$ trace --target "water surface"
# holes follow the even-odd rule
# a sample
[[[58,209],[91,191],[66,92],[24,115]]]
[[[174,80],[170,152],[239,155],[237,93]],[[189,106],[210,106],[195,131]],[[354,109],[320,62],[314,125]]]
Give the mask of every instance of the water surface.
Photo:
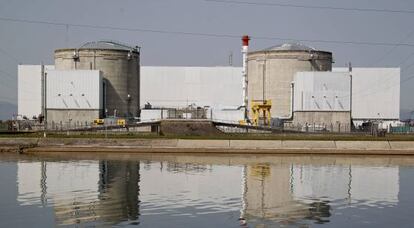
[[[317,156],[251,156],[155,155],[132,155],[122,154],[110,155],[84,154],[70,155],[57,154],[53,156],[0,155],[0,227],[51,227],[58,226],[81,227],[127,227],[131,226],[146,227],[414,227],[414,158],[409,157]]]

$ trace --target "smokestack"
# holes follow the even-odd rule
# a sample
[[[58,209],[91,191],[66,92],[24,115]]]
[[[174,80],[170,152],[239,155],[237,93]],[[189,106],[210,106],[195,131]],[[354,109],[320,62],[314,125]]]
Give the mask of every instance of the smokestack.
[[[243,46],[247,46],[248,48],[249,44],[250,37],[246,35],[245,34],[242,38],[242,40]]]
[[[250,37],[246,35],[245,34],[242,38],[242,51],[243,59],[242,78],[242,85],[243,89],[242,94],[242,105],[245,109],[245,119],[247,122],[248,118],[248,87],[247,68],[247,56],[249,43]]]

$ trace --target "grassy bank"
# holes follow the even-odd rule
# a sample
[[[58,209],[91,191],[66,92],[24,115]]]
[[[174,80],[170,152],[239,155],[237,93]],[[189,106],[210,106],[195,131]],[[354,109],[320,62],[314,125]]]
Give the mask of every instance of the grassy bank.
[[[46,137],[51,138],[108,138],[115,139],[119,138],[132,139],[196,139],[237,140],[318,140],[323,141],[327,140],[342,141],[414,141],[414,135],[402,134],[389,134],[384,137],[376,137],[364,134],[323,134],[301,133],[289,133],[267,134],[225,134],[205,136],[193,136],[171,135],[167,135],[161,136],[154,133],[144,133],[108,132],[108,134],[102,133],[80,133],[70,132],[69,134],[63,133],[48,133]],[[0,138],[39,138],[43,137],[43,133],[0,133]]]

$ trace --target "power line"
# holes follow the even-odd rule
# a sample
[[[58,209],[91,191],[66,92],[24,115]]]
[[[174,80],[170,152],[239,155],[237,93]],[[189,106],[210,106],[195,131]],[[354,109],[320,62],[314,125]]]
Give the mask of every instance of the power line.
[[[399,46],[410,47],[414,47],[414,44],[406,43],[398,43],[378,42],[358,41],[352,41],[336,40],[332,40],[312,39],[295,39],[284,37],[286,38],[274,37],[258,37],[252,36],[252,38],[260,40],[285,40],[297,42],[301,42],[320,43],[343,44],[356,45],[379,46]]]
[[[66,26],[98,29],[109,30],[123,31],[136,32],[143,32],[154,33],[167,34],[180,35],[191,36],[206,37],[240,39],[240,35],[229,34],[207,33],[191,32],[183,31],[161,30],[154,29],[134,28],[121,27],[111,26],[98,25],[86,24],[78,24],[59,22],[44,21],[34,20],[20,19],[0,17],[0,21],[5,21],[25,23],[36,24],[40,24],[58,26]],[[401,43],[379,42],[357,41],[334,40],[312,39],[300,39],[285,37],[277,37],[255,36],[253,34],[252,38],[258,40],[271,40],[288,41],[299,42],[322,43],[340,44],[355,45],[378,46],[389,46],[410,47],[414,47],[414,44],[408,43]]]
[[[399,81],[401,82],[397,84],[392,84],[389,86],[382,88],[380,87],[382,86],[371,87],[363,91],[357,91],[354,93],[352,93],[353,97],[355,95],[361,95],[365,96],[381,92],[381,91],[377,89],[380,88],[383,90],[389,89],[394,87],[397,86],[401,86],[406,85],[402,83],[412,80],[410,79],[414,79],[414,76],[412,76]],[[398,65],[400,65],[400,69],[402,68],[401,65],[404,64],[414,56],[414,52],[411,52],[408,56],[401,61],[400,61]],[[382,82],[382,85],[388,85],[393,79],[391,78],[389,78]],[[382,75],[384,76],[382,77],[391,76],[391,73],[387,73],[386,75]],[[411,64],[405,67],[407,69],[413,65],[414,63]],[[339,98],[344,98],[348,96],[343,96]]]
[[[9,57],[9,58],[17,63],[19,63],[19,60],[12,55],[10,54],[6,51],[0,48],[0,52],[4,54],[5,56]]]
[[[0,69],[0,73],[1,73],[6,76],[7,76],[11,77],[8,79],[15,79],[15,76],[12,74]]]
[[[371,65],[377,64],[385,59],[400,46],[396,45],[394,46],[388,50],[385,54],[372,63]],[[413,30],[407,34],[404,38],[399,41],[399,43],[403,43],[407,41],[414,33],[414,30]]]
[[[302,5],[296,4],[280,3],[276,3],[254,2],[246,1],[228,0],[204,0],[205,2],[209,2],[229,4],[233,4],[251,6],[264,6],[281,7],[298,8],[311,9],[332,10],[347,11],[364,12],[383,13],[387,13],[410,14],[414,14],[414,10],[403,10],[395,9],[397,10],[389,9],[370,8],[340,7],[336,7],[316,5],[312,6],[313,5]]]
[[[123,27],[109,26],[98,25],[84,24],[75,24],[71,23],[53,22],[48,21],[30,20],[22,19],[8,18],[0,17],[0,21],[7,21],[27,23],[36,24],[40,24],[60,26],[82,27],[87,28],[91,28],[109,30],[129,31],[136,32],[147,32],[156,33],[175,34],[179,35],[202,36],[210,37],[229,38],[240,38],[240,35],[217,34],[211,33],[202,33],[192,32],[178,31],[158,30],[154,29],[132,28]]]

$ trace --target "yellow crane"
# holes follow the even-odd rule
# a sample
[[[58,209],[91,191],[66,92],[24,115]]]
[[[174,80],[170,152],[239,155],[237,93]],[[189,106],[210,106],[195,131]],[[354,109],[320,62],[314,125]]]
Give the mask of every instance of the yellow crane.
[[[271,122],[271,115],[270,111],[272,106],[272,104],[271,100],[252,100],[251,103],[251,107],[252,125],[257,126],[262,125],[266,126],[270,126]]]

